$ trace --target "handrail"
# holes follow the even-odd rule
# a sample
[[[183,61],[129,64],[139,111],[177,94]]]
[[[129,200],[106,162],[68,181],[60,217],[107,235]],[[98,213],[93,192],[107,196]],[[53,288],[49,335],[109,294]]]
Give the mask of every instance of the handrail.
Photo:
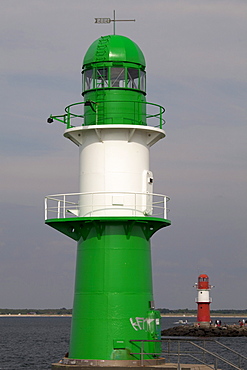
[[[81,217],[91,217],[99,214],[103,216],[110,216],[117,213],[118,216],[124,215],[129,216],[133,215],[134,216],[153,217],[167,219],[169,210],[167,207],[167,203],[170,199],[168,196],[154,193],[134,192],[120,191],[116,192],[110,191],[98,191],[94,192],[74,193],[57,194],[51,195],[45,197],[45,221],[49,218],[66,218],[78,216]],[[115,195],[123,197],[122,204],[113,203],[112,198]],[[49,217],[51,212],[54,217]]]
[[[216,343],[221,346],[225,348],[235,354],[238,355],[239,359],[239,367],[241,367],[241,358],[247,361],[247,357],[241,354],[240,354],[236,351],[227,346],[220,342],[216,340],[215,341]]]
[[[165,112],[165,108],[161,105],[144,101],[130,100],[99,100],[92,102],[89,103],[95,106],[95,110],[96,116],[95,125],[99,124],[97,120],[98,112],[99,105],[102,103],[133,103],[149,105],[149,106],[156,107],[159,109],[159,113],[150,114],[146,113],[145,116],[147,119],[151,118],[155,118],[159,119],[159,124],[157,125],[153,125],[153,127],[157,127],[161,129],[165,123],[165,121],[163,118],[163,113]],[[65,124],[67,129],[71,128],[76,126],[72,126],[71,121],[73,118],[77,118],[84,119],[86,115],[82,114],[78,114],[71,112],[71,108],[80,105],[85,105],[86,101],[82,101],[84,102],[79,102],[71,104],[65,107],[65,112],[67,112],[63,115],[52,115],[47,119],[48,123],[52,123],[54,119],[55,120],[61,122]],[[83,123],[79,125],[86,125]]]
[[[189,341],[187,342],[198,348],[209,354],[218,359],[229,365],[238,370],[241,370],[241,368],[240,368],[234,364],[229,361],[225,359],[221,356],[210,351],[205,349],[205,348],[200,346],[196,344],[191,341]]]
[[[171,356],[177,356],[178,360],[178,368],[180,368],[181,362],[181,356],[187,356],[197,361],[202,364],[206,365],[210,368],[214,370],[218,370],[218,360],[219,360],[237,370],[244,370],[241,366],[241,358],[247,361],[247,357],[241,354],[227,346],[213,339],[207,338],[202,339],[198,338],[194,338],[193,340],[185,338],[161,338],[161,340],[130,340],[130,342],[141,342],[140,352],[131,352],[131,354],[136,355],[140,355],[141,362],[141,366],[143,366],[144,355],[157,355],[162,356],[166,355]],[[239,358],[239,366],[230,361],[222,357],[222,356],[207,349],[205,347],[206,342],[212,342],[221,346],[225,348],[230,352],[236,354]],[[163,343],[167,342],[167,350],[162,349],[162,353],[151,352],[153,353],[145,352],[143,351],[144,346],[142,345],[146,342],[159,342]],[[180,342],[184,343],[189,344],[200,350],[200,352],[193,352],[185,350],[183,352],[181,349]],[[205,358],[202,360],[194,355],[202,355],[208,354],[213,357],[215,361],[214,365],[205,362]],[[170,346],[170,342],[178,342],[177,351],[171,351]],[[195,343],[197,341],[203,341],[203,347]]]
[[[107,191],[109,192],[101,191],[97,191],[93,192],[85,192],[81,193],[77,192],[73,193],[67,193],[55,194],[47,196],[47,197],[51,198],[52,197],[56,197],[65,195],[66,196],[86,195],[93,194],[103,194],[107,193],[112,194],[116,193],[117,194],[131,194],[148,195],[155,195],[165,197],[165,195],[156,193],[150,193],[138,192],[120,191],[113,192]]]
[[[227,346],[220,342],[216,340],[214,340],[216,343],[225,348],[236,354],[246,360],[247,360],[247,357],[241,354]]]

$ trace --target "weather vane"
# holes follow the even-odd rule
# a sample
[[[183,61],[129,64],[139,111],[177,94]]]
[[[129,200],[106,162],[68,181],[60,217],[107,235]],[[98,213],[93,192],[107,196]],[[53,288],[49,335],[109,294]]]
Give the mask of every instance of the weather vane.
[[[113,33],[115,36],[115,23],[117,22],[124,21],[122,22],[129,21],[135,21],[135,19],[126,19],[124,20],[120,19],[116,19],[115,14],[115,9],[113,12],[113,19],[109,18],[95,18],[95,23],[101,24],[105,24],[113,22]]]

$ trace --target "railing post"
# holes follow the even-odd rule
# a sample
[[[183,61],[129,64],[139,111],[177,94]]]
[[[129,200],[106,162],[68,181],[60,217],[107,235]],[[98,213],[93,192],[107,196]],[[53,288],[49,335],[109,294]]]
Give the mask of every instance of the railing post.
[[[59,199],[58,203],[58,207],[57,218],[60,218],[60,212],[61,202]]]
[[[177,370],[181,370],[180,365],[180,341],[178,341],[178,365]]]
[[[218,368],[218,360],[219,359],[215,358],[215,370],[219,369]]]
[[[164,219],[167,219],[167,211],[166,198],[168,197],[164,196]]]
[[[138,215],[137,214],[137,195],[138,194],[134,193],[134,204],[135,202],[134,211],[135,209],[134,216]]]
[[[203,360],[205,363],[205,350],[203,352]],[[205,349],[205,348],[206,343],[204,339],[203,341],[203,348]]]
[[[48,212],[47,205],[48,207],[47,202],[48,201],[46,197],[45,198],[45,220],[47,220],[48,216]]]
[[[160,106],[160,129],[162,129],[162,109]]]
[[[238,356],[239,363],[239,367],[241,370],[241,356]]]
[[[94,193],[92,193],[91,196],[91,215],[93,215],[94,209]],[[105,198],[104,196],[104,200],[105,202]]]
[[[70,121],[70,107],[68,107],[67,118],[67,129],[71,128]]]
[[[77,207],[78,211],[78,216],[81,216],[82,212],[81,213],[82,203],[83,201],[80,195],[78,195]]]
[[[98,122],[98,103],[96,102],[95,110],[96,112],[95,111],[96,115],[96,121],[95,119],[96,123],[97,126]]]
[[[141,345],[141,366],[144,366],[144,343],[142,340]]]
[[[65,193],[63,196],[63,218],[65,218]]]

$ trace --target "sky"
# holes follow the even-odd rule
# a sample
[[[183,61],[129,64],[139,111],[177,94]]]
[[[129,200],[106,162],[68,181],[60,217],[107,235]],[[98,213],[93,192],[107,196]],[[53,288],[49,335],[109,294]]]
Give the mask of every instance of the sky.
[[[112,34],[112,24],[106,25],[94,24],[94,17],[112,17],[115,9],[117,19],[135,19],[135,22],[120,22],[116,24],[116,33],[129,37],[138,44],[144,53],[147,65],[147,101],[166,106],[166,137],[151,148],[151,169],[154,174],[154,192],[169,195],[171,227],[160,230],[152,239],[152,258],[155,307],[172,309],[185,308],[196,309],[196,290],[193,286],[201,272],[208,274],[213,287],[211,309],[247,309],[246,283],[247,279],[247,129],[246,124],[247,66],[247,4],[245,0],[126,0],[122,2],[114,0],[2,0],[0,6],[1,92],[0,179],[0,308],[72,308],[77,243],[44,224],[44,197],[49,194],[78,192],[78,148],[63,137],[64,125],[57,123],[48,126],[46,119],[51,114],[63,114],[65,106],[81,100],[81,66],[84,55],[92,42],[103,35]]]

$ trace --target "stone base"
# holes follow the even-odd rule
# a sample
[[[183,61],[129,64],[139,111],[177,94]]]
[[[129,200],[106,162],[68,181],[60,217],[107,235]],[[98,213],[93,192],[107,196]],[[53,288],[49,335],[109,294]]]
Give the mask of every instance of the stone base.
[[[102,370],[102,366],[90,366],[73,365],[57,364],[53,364],[52,367],[53,370]],[[155,370],[159,369],[168,370],[177,370],[178,368],[178,364],[172,363],[168,363],[166,364],[154,365],[150,365],[144,364],[144,366],[145,370]],[[194,364],[180,364],[180,366],[181,370],[212,370],[213,366],[214,365],[206,366],[208,365]],[[140,366],[111,366],[107,365],[104,369],[108,369],[112,368],[112,370],[140,370]]]
[[[153,359],[147,360],[140,361],[142,360],[90,360],[74,359],[64,358],[58,363],[52,364],[52,370],[60,370],[64,369],[68,370],[79,369],[86,370],[91,369],[95,370],[105,368],[109,369],[110,368],[114,368],[114,370],[121,369],[119,370],[130,369],[134,370],[136,369],[140,369],[140,367],[144,367],[147,369],[154,369],[156,365],[160,366],[166,362],[164,358]]]
[[[194,324],[196,326],[202,328],[209,328],[211,326],[210,323],[211,322],[198,322]]]

